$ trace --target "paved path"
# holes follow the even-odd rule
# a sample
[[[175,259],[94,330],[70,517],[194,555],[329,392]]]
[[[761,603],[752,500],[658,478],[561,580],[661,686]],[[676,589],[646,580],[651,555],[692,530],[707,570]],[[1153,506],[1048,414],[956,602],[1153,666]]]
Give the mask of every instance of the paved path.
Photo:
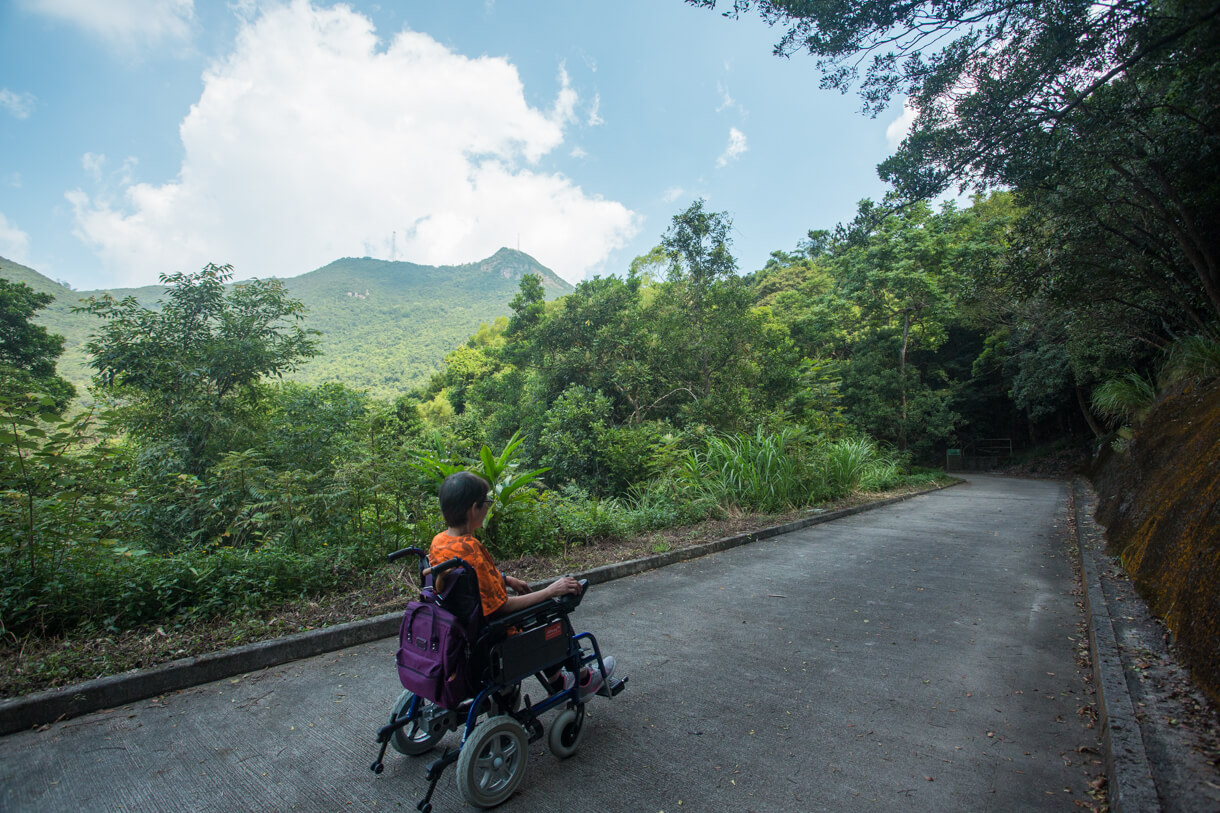
[[[1075,661],[1079,620],[1066,537],[1066,488],[1063,484],[972,475],[968,484],[692,561],[595,587],[576,615],[577,627],[591,629],[632,680],[615,700],[595,699],[582,749],[561,764],[539,742],[531,746],[529,774],[503,811],[673,811],[1079,810],[1096,767],[1097,736],[1076,712],[1090,700]],[[0,809],[18,811],[411,810],[424,786],[424,761],[388,754],[386,772],[376,777],[367,768],[375,753],[372,736],[399,690],[393,666],[394,640],[384,640],[0,739]],[[434,798],[438,811],[464,809],[449,769]]]

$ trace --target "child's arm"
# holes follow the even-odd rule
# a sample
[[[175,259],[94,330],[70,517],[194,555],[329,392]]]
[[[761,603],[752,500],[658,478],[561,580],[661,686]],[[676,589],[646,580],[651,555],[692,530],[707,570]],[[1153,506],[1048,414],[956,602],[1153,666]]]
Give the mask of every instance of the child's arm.
[[[502,606],[504,611],[510,613],[539,603],[547,599],[569,594],[579,594],[581,590],[579,583],[569,575],[560,578],[541,590],[523,595],[510,596]]]

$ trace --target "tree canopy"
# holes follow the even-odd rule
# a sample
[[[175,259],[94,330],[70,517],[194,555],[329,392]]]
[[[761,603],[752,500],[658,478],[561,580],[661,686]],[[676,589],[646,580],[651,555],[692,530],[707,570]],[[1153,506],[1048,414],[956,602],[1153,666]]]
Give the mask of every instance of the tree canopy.
[[[1021,294],[1071,309],[1158,348],[1184,333],[1209,330],[1220,317],[1220,178],[1213,167],[1220,142],[1220,6],[1212,0],[1068,0],[1058,3],[925,0],[907,3],[861,0],[828,3],[811,0],[735,0],[724,13],[733,17],[753,10],[782,31],[774,52],[786,56],[806,51],[816,59],[824,86],[845,91],[857,87],[867,112],[875,115],[900,96],[917,115],[911,129],[895,154],[878,166],[880,175],[893,184],[897,203],[930,198],[952,188],[1000,186],[1014,189],[1026,212],[1012,244],[1015,257],[1004,268]],[[687,0],[694,5],[717,8],[716,0]]]
[[[240,411],[242,398],[264,376],[280,376],[316,353],[316,341],[298,322],[303,318],[303,305],[287,296],[280,280],[256,280],[227,289],[232,267],[208,264],[200,273],[162,275],[162,283],[168,287],[167,297],[154,308],[141,306],[133,296],[119,301],[108,295],[90,300],[82,309],[103,319],[103,324],[88,345],[98,385],[128,401],[127,426],[141,435],[173,441],[184,458],[187,470],[197,473],[214,461],[218,451],[211,446],[214,433],[226,425],[233,427],[234,410]]]
[[[38,311],[47,307],[55,298],[49,294],[36,292],[26,284],[0,278],[0,394],[7,396],[37,390],[49,394],[61,410],[75,394],[74,387],[56,374],[55,363],[63,349],[64,341],[62,337],[51,333],[31,320]]]

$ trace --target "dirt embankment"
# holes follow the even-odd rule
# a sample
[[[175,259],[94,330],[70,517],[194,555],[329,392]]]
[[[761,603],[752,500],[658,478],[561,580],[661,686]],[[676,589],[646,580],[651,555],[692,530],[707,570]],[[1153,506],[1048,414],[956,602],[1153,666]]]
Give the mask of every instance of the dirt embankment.
[[[1220,701],[1220,380],[1204,386],[1188,388],[1163,400],[1145,419],[1125,452],[1104,454],[1092,476],[1100,501],[1096,518],[1107,527],[1107,539],[1154,613],[1173,631],[1182,654],[1198,682],[1215,700]]]

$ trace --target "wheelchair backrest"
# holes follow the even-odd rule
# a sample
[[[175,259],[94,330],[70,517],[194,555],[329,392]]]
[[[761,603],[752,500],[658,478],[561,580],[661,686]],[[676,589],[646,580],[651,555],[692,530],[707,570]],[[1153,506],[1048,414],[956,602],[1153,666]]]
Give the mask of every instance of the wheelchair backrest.
[[[444,572],[435,581],[430,574],[426,576],[422,599],[435,603],[454,615],[466,629],[472,641],[484,627],[482,607],[477,575],[472,568],[464,563]]]

